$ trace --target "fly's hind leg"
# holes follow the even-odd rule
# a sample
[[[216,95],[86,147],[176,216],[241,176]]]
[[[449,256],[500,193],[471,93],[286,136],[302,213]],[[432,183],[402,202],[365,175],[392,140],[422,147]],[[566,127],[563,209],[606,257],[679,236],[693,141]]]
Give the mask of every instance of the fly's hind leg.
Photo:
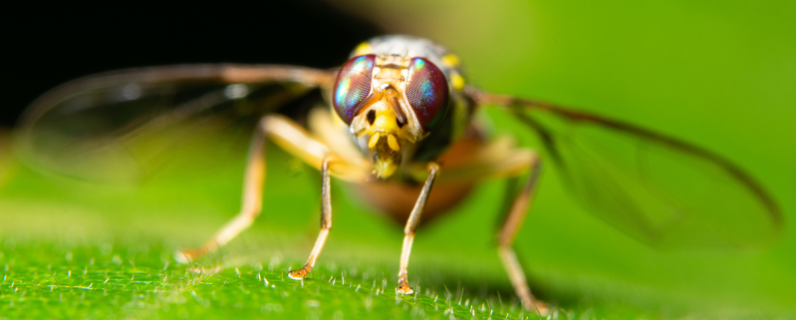
[[[397,293],[404,294],[410,294],[414,293],[413,289],[409,286],[407,271],[410,254],[415,234],[421,215],[426,203],[433,184],[439,170],[439,165],[433,162],[428,165],[429,174],[412,211],[408,219],[404,230],[405,234],[403,242],[399,268]]]
[[[488,178],[507,178],[516,177],[529,172],[529,177],[519,192],[511,197],[511,204],[502,224],[497,237],[499,255],[509,276],[512,285],[525,308],[529,310],[535,310],[542,314],[547,314],[547,306],[542,302],[535,299],[531,293],[523,270],[512,247],[514,239],[526,216],[534,194],[541,167],[541,163],[537,153],[531,150],[523,148],[515,148],[512,140],[506,137],[502,137],[492,141],[473,150],[469,150],[456,158],[460,160],[457,165],[444,167],[446,174],[439,179],[440,186],[449,184],[464,183],[471,183]]]
[[[520,192],[516,195],[502,224],[498,234],[498,249],[499,255],[506,269],[513,287],[525,308],[531,310],[535,310],[541,314],[548,314],[548,307],[542,302],[535,299],[530,291],[525,274],[520,264],[512,245],[518,231],[522,225],[532,202],[541,168],[541,161],[535,154],[531,161],[530,170],[530,176]]]
[[[278,115],[270,115],[262,118],[252,139],[248,155],[244,180],[242,206],[240,213],[201,246],[197,248],[182,250],[176,253],[175,259],[180,262],[187,262],[214,251],[228,242],[251,225],[255,218],[260,214],[262,203],[262,194],[266,168],[266,162],[264,153],[265,138],[270,139],[282,148],[313,166],[319,168],[329,153],[329,148],[324,144],[314,139],[300,126],[288,118]]]

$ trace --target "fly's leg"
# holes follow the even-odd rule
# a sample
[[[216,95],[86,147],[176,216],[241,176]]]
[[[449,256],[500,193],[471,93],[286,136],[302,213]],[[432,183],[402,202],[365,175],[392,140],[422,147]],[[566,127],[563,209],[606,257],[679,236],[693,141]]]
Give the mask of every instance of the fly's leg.
[[[506,269],[513,287],[525,308],[529,310],[535,310],[544,315],[548,313],[548,308],[545,303],[535,299],[532,294],[529,287],[523,270],[512,247],[514,241],[517,233],[523,223],[532,202],[541,168],[541,160],[536,156],[534,156],[530,165],[531,169],[530,175],[526,183],[514,199],[500,229],[498,236],[498,253]]]
[[[266,161],[264,155],[267,117],[264,117],[260,122],[251,140],[245,169],[241,211],[238,215],[221,228],[218,232],[202,245],[198,248],[186,249],[179,251],[175,254],[175,260],[182,263],[187,263],[193,260],[216,250],[231,240],[241,232],[250,226],[261,211],[262,203],[262,194],[265,177]]]
[[[405,234],[403,242],[399,268],[397,293],[404,294],[410,294],[414,293],[413,289],[409,286],[407,272],[408,265],[411,249],[417,226],[426,203],[433,184],[439,170],[439,165],[433,162],[428,164],[429,175],[426,180],[423,188],[408,219],[404,230]]]
[[[240,213],[223,227],[212,237],[200,247],[177,252],[175,259],[180,262],[187,262],[214,251],[228,242],[251,225],[255,218],[260,214],[262,203],[262,194],[265,177],[266,162],[264,152],[265,139],[268,138],[287,151],[303,160],[316,168],[320,167],[329,153],[329,148],[324,144],[314,139],[301,127],[288,118],[278,115],[271,115],[262,117],[252,140],[248,156],[244,180],[242,207]],[[356,177],[363,176],[361,174],[351,174]],[[348,164],[341,163],[341,167]]]
[[[322,181],[321,196],[321,216],[320,229],[318,237],[311,253],[305,265],[300,269],[289,272],[289,278],[296,280],[300,280],[307,276],[315,264],[317,258],[323,248],[332,225],[332,213],[330,191],[330,172],[329,167],[333,157],[329,155],[324,158],[321,168]]]
[[[524,307],[530,310],[535,310],[542,314],[546,314],[548,310],[546,305],[541,301],[535,300],[530,290],[523,270],[512,247],[514,239],[526,216],[527,211],[532,201],[534,192],[541,168],[541,164],[538,154],[532,150],[524,148],[516,148],[511,140],[504,137],[451,156],[446,154],[442,156],[457,160],[456,164],[444,168],[446,174],[439,178],[438,183],[441,186],[452,184],[469,184],[489,178],[514,178],[530,171],[527,181],[517,193],[510,195],[512,200],[500,228],[497,239],[499,255],[508,273],[511,282]]]

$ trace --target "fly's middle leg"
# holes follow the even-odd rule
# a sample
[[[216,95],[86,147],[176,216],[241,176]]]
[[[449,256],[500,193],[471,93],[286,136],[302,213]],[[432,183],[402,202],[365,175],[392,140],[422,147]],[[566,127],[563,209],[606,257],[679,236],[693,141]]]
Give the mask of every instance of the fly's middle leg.
[[[429,175],[426,180],[424,185],[408,219],[404,230],[405,234],[403,242],[399,268],[397,293],[404,294],[410,294],[414,293],[413,289],[409,286],[407,273],[408,265],[411,249],[415,234],[421,215],[429,196],[433,184],[439,170],[439,165],[433,162],[428,164]]]
[[[330,154],[324,158],[321,168],[322,181],[321,196],[321,212],[320,231],[318,237],[311,253],[305,265],[300,269],[289,272],[289,278],[296,280],[300,280],[307,276],[315,264],[317,258],[322,250],[332,226],[332,212],[330,190],[330,172],[329,168],[333,158]]]

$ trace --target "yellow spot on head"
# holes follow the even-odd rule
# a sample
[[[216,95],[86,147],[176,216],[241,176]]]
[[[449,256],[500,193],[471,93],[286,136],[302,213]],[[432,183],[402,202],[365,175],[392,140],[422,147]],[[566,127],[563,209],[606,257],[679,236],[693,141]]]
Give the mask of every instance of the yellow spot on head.
[[[455,90],[459,91],[463,89],[465,82],[464,78],[456,72],[452,72],[451,75],[451,81],[453,86]]]
[[[363,42],[356,47],[354,51],[353,56],[359,56],[368,54],[372,53],[372,46],[367,42]]]
[[[442,57],[442,63],[449,67],[454,68],[458,67],[460,65],[460,61],[458,57],[456,55],[452,54],[448,54]]]

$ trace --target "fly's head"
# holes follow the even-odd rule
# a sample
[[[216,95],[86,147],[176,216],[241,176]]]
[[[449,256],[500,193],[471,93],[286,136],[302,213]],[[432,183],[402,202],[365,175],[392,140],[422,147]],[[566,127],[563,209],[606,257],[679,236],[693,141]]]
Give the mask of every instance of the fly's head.
[[[444,117],[449,107],[449,85],[442,71],[430,61],[421,57],[407,57],[396,55],[378,55],[368,54],[352,58],[345,64],[338,75],[333,94],[332,103],[337,114],[349,127],[352,134],[368,142],[360,147],[373,159],[376,176],[383,178],[390,177],[401,164],[404,159],[411,156],[417,143],[427,136]]]

